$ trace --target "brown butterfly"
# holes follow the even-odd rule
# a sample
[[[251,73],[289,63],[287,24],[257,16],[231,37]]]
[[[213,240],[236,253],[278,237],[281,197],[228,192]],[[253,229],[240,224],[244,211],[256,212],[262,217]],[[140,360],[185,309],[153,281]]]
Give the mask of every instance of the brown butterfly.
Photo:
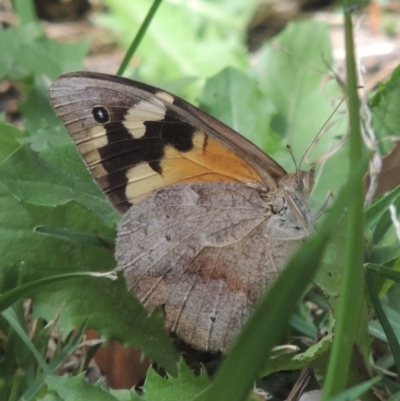
[[[118,231],[116,247],[116,259],[125,276],[128,288],[151,313],[156,307],[164,311],[166,327],[192,346],[202,350],[225,351],[237,334],[263,293],[293,252],[312,230],[314,220],[309,207],[309,196],[313,186],[313,170],[289,174],[275,161],[235,131],[187,102],[160,89],[117,76],[88,72],[76,72],[63,75],[50,87],[50,98],[57,115],[61,118],[95,180],[113,204],[123,215]]]

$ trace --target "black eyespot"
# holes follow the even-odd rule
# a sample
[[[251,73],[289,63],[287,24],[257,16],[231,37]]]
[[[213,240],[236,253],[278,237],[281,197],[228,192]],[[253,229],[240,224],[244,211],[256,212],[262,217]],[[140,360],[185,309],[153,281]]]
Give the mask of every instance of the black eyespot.
[[[166,238],[167,241],[170,241],[171,239],[171,237],[167,235]]]
[[[215,322],[216,320],[217,319],[213,316],[210,318],[212,322]]]
[[[108,110],[104,107],[100,106],[97,106],[92,109],[92,113],[94,118],[96,122],[103,124],[109,122],[110,120],[110,118]]]

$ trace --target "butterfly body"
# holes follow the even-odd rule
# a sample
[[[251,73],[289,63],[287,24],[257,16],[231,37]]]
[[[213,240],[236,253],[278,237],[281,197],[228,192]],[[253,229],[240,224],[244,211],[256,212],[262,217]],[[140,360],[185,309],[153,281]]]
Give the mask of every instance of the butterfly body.
[[[225,350],[237,334],[259,298],[299,244],[312,231],[313,221],[308,202],[313,183],[313,171],[289,174],[275,161],[233,130],[195,107],[162,90],[122,78],[102,74],[79,72],[62,75],[50,88],[50,99],[58,115],[63,121],[94,178],[123,217],[118,229],[116,256],[119,266],[123,269],[128,287],[150,312],[157,308],[164,310],[167,327],[196,348],[214,351]]]

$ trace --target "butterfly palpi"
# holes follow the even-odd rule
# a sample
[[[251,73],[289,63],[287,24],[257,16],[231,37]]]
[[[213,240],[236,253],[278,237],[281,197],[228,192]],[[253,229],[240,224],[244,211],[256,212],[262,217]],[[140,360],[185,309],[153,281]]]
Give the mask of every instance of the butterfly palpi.
[[[117,232],[116,257],[119,267],[123,269],[128,288],[142,303],[149,312],[159,308],[164,313],[166,327],[198,350],[225,351],[240,330],[257,302],[288,259],[313,228],[313,219],[309,206],[309,198],[313,185],[313,170],[289,174],[275,161],[235,131],[199,109],[163,90],[117,76],[88,72],[73,72],[61,76],[50,88],[50,100],[57,114],[62,120],[93,177],[122,217]]]

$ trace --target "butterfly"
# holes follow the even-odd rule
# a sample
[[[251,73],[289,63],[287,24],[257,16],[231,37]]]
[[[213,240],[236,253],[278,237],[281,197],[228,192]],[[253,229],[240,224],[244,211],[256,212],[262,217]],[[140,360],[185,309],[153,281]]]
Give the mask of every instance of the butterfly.
[[[315,223],[308,202],[313,185],[314,171],[297,171],[290,175],[274,160],[234,130],[192,105],[164,90],[121,77],[91,72],[73,72],[62,75],[51,85],[49,97],[57,115],[63,122],[94,179],[122,216],[118,229],[115,254],[118,265],[123,270],[128,288],[151,314],[157,308],[164,313],[166,327],[192,346],[200,350],[225,352],[239,332],[257,302],[291,255],[309,235]]]

